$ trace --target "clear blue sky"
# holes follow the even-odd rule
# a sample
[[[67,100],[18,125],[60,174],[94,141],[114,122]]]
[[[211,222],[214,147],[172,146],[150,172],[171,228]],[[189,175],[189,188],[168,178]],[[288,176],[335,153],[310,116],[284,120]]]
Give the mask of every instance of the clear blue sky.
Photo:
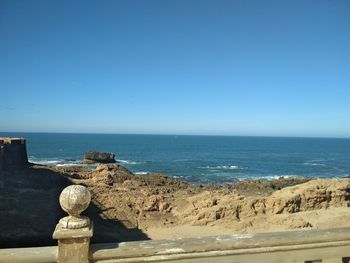
[[[350,137],[350,1],[313,1],[309,0],[273,1],[168,0],[150,1],[32,1],[0,0],[0,131],[131,133],[308,136]]]

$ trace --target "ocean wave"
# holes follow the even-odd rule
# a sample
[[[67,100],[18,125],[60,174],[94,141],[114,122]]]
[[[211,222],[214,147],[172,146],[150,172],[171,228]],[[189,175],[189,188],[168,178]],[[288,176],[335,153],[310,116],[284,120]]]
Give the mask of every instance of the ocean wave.
[[[285,179],[289,178],[300,177],[297,175],[272,175],[270,176],[260,177],[260,179],[275,180],[282,178],[286,178]]]
[[[201,166],[197,168],[203,169],[207,169],[215,171],[216,170],[242,170],[246,168],[244,167],[233,165],[219,165],[217,166]]]
[[[294,174],[282,174],[280,175],[268,175],[264,176],[264,175],[259,176],[239,177],[237,178],[241,181],[248,180],[259,180],[263,179],[268,180],[276,180],[282,178],[286,178],[284,179],[291,178],[295,178],[302,177],[302,176]]]
[[[119,160],[118,158],[117,162],[131,165],[143,164],[145,162],[140,162],[128,160]]]
[[[327,165],[325,164],[313,162],[305,162],[304,165],[311,166],[320,166],[324,167]]]
[[[65,166],[73,166],[82,165],[83,163],[82,161],[78,161],[74,159],[62,159],[58,160],[46,159],[41,160],[39,159],[32,159],[30,157],[28,161],[35,164],[51,166],[56,166],[60,167]]]
[[[28,161],[32,163],[43,165],[55,165],[63,161],[57,160],[37,160],[29,159]]]
[[[55,165],[58,167],[65,167],[80,166],[86,166],[86,164],[80,163],[60,163]]]
[[[147,175],[151,173],[142,171],[140,172],[134,172],[134,174],[139,175]]]

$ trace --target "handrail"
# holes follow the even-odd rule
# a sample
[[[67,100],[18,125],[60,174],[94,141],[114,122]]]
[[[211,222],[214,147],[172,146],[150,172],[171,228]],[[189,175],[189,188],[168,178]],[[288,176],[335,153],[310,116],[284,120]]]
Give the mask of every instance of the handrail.
[[[120,259],[127,258],[148,257],[164,255],[182,255],[194,253],[202,253],[223,252],[218,254],[235,254],[243,250],[257,251],[264,252],[274,250],[289,250],[315,247],[314,248],[350,245],[350,228],[333,228],[335,229],[313,230],[308,230],[284,232],[263,233],[231,235],[225,235],[197,238],[182,238],[174,240],[153,240],[143,241],[123,242],[118,244],[110,243],[92,245],[90,251],[91,257],[93,261],[104,260],[116,258]]]
[[[346,246],[350,247],[350,228],[333,228],[335,229],[313,230],[249,234],[233,235],[224,235],[201,238],[183,238],[172,240],[155,240],[112,243],[92,244],[90,250],[90,258],[92,262],[99,262],[113,259],[126,260],[129,262],[136,262],[146,258],[149,261],[154,261],[176,259],[178,260],[183,259],[224,256],[246,254],[267,253],[296,250],[339,247]],[[57,246],[49,247],[18,248],[8,249],[0,249],[0,262],[13,263],[53,263],[57,262]]]
[[[48,247],[40,247],[20,248],[0,249],[0,263],[57,263],[57,246],[50,246]]]

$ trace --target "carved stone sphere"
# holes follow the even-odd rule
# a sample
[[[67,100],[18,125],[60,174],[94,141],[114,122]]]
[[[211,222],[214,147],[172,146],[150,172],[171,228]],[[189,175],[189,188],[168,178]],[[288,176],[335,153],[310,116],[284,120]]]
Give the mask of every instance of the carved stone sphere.
[[[60,204],[63,210],[69,214],[71,216],[75,217],[79,217],[82,212],[89,206],[91,199],[91,195],[88,189],[85,187],[81,185],[71,185],[67,187],[61,192],[59,199]]]

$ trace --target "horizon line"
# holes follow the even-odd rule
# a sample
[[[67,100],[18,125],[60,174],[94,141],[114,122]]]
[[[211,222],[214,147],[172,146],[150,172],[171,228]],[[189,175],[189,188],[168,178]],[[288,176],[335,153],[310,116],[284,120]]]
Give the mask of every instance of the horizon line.
[[[154,136],[187,136],[210,137],[254,137],[277,138],[296,138],[323,139],[350,139],[350,135],[349,137],[325,136],[299,136],[277,135],[241,135],[219,134],[187,134],[165,133],[117,133],[105,132],[107,133],[99,132],[52,132],[22,131],[0,131],[0,133],[14,133],[47,134],[72,134],[95,135],[131,135]]]

